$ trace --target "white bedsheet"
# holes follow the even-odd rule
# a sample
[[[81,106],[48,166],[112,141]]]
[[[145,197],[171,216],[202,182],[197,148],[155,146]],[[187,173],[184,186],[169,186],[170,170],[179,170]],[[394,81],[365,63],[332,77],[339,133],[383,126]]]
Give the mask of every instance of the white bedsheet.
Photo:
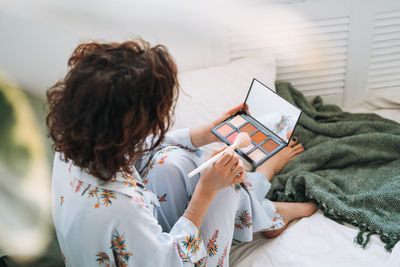
[[[374,266],[378,267],[385,266],[400,266],[400,245],[397,246],[397,252],[393,251],[392,255],[385,251],[383,244],[376,235],[371,236],[370,242],[364,250],[353,242],[358,231],[355,227],[348,225],[342,225],[323,216],[321,211],[319,211],[310,217],[302,219],[290,225],[281,235],[274,239],[266,239],[260,234],[255,234],[252,242],[240,245],[233,246],[230,255],[230,260],[231,266],[239,267],[256,266],[254,267],[265,266],[332,266]]]

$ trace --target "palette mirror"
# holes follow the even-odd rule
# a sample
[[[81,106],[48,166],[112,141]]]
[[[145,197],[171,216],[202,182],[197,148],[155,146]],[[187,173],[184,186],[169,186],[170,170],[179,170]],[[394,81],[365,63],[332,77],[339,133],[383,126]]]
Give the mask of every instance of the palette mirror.
[[[248,105],[248,113],[243,109],[220,124],[211,131],[228,145],[232,144],[237,136],[241,132],[245,132],[249,134],[251,139],[251,143],[248,147],[235,150],[238,154],[255,168],[277,153],[286,146],[287,146],[302,111],[278,95],[266,86],[254,78],[245,99],[244,103]]]
[[[245,103],[247,103],[249,108],[249,114],[257,121],[271,130],[284,141],[288,142],[302,111],[281,97],[262,83],[255,79],[254,79],[248,93]]]

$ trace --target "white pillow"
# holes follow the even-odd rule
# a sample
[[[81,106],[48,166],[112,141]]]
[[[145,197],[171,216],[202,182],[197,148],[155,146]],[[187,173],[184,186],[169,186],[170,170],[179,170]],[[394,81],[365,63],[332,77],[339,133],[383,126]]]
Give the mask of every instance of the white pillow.
[[[274,90],[275,90],[276,65],[273,53],[269,50],[264,50],[259,57],[251,57],[238,59],[233,61],[226,65],[194,70],[180,73],[178,76],[182,90],[181,89],[175,113],[175,123],[172,129],[177,129],[196,126],[211,122],[221,115],[225,111],[239,104],[244,102],[250,85],[253,78],[256,78]]]

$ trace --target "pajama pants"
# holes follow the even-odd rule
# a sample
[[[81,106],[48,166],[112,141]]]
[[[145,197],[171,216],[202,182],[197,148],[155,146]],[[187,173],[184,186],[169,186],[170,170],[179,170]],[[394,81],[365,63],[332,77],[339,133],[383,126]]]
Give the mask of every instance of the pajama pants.
[[[253,232],[279,229],[284,225],[283,221],[272,202],[266,199],[265,196],[270,188],[270,182],[259,172],[248,172],[245,181],[239,184],[233,185],[219,191],[209,208],[204,218],[200,231],[206,246],[208,256],[194,265],[197,266],[229,266],[229,253],[232,242],[251,242]],[[157,210],[157,218],[164,231],[169,232],[175,223],[183,214],[190,200],[200,176],[200,174],[188,179],[188,173],[193,170],[203,162],[200,157],[199,152],[176,146],[166,146],[157,152],[141,174],[143,180],[147,187],[157,195],[160,205]]]

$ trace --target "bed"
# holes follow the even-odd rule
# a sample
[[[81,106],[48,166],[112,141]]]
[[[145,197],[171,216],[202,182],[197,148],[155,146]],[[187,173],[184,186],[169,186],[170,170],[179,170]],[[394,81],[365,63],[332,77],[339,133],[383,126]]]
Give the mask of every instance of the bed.
[[[355,243],[354,239],[358,232],[358,228],[348,224],[342,225],[324,216],[320,210],[310,217],[301,219],[289,225],[288,229],[281,235],[274,239],[267,240],[261,234],[255,234],[252,242],[245,244],[233,246],[230,256],[231,266],[397,266],[400,262],[400,245],[396,246],[391,253],[386,251],[383,244],[377,235],[373,235],[370,242],[365,249]],[[178,102],[176,110],[176,128],[205,123],[227,108],[242,101],[245,96],[252,77],[258,78],[274,89],[275,73],[275,64],[273,52],[264,49],[259,56],[237,59],[225,65],[188,71],[180,73],[180,80],[183,91]],[[390,90],[383,93],[371,94],[362,101],[345,110],[351,112],[374,112],[390,119],[400,121],[400,93]],[[214,144],[204,148],[208,151],[219,146]]]
[[[227,4],[223,2],[195,6],[177,1],[170,5],[161,2],[147,3],[140,6],[132,2],[117,1],[111,5],[105,1],[97,1],[98,9],[91,9],[89,5],[76,5],[73,0],[69,3],[55,3],[43,1],[33,4],[28,1],[6,5],[0,9],[0,28],[4,38],[8,40],[0,52],[1,66],[25,89],[43,98],[45,90],[64,73],[66,60],[77,43],[91,39],[124,40],[136,33],[153,42],[167,44],[178,63],[180,84],[182,89],[176,109],[174,129],[189,127],[208,122],[223,111],[243,101],[252,78],[257,78],[274,90],[276,80],[290,81],[310,100],[320,94],[326,102],[336,104],[351,112],[373,112],[390,119],[400,122],[400,60],[398,52],[400,5],[398,1],[330,1],[326,0],[302,1],[271,1],[261,2]],[[358,231],[354,226],[338,224],[324,216],[319,210],[313,215],[290,224],[287,230],[277,238],[268,240],[255,233],[253,242],[233,246],[230,256],[230,266],[400,266],[400,242],[395,246],[391,253],[387,252],[378,237],[373,235],[365,250],[355,244],[354,239]],[[31,53],[23,47],[20,41],[21,35],[29,39],[36,53]],[[142,15],[154,4],[159,8],[149,17]],[[205,147],[206,152],[216,148],[220,144],[213,144]],[[185,12],[176,11],[177,4]],[[52,36],[50,50],[48,36]],[[205,11],[209,15],[207,19],[203,16]],[[48,56],[42,59],[43,52]]]
[[[327,103],[337,104],[349,112],[362,113],[375,113],[383,117],[400,122],[400,108],[399,73],[392,80],[389,73],[398,73],[397,58],[391,49],[389,42],[400,37],[400,32],[392,29],[400,7],[391,1],[385,2],[386,8],[368,2],[368,12],[353,1],[348,1],[347,5],[340,1],[334,4],[330,1],[300,1],[303,3],[287,3],[286,7],[291,6],[284,12],[287,17],[292,11],[304,16],[308,19],[287,19],[284,29],[283,37],[289,38],[277,42],[267,35],[278,31],[266,26],[277,18],[262,20],[258,15],[266,16],[282,12],[283,5],[274,6],[273,10],[260,4],[257,11],[251,8],[254,15],[252,22],[242,20],[234,26],[225,31],[226,35],[218,35],[218,45],[214,50],[228,59],[222,65],[186,71],[180,74],[181,85],[185,93],[180,99],[177,107],[175,128],[208,122],[217,114],[243,100],[251,78],[255,77],[272,88],[276,79],[289,81],[310,100],[320,94]],[[259,234],[255,234],[253,242],[233,247],[230,256],[231,266],[400,266],[400,247],[399,242],[390,253],[385,250],[379,236],[373,235],[365,250],[354,241],[359,229],[349,224],[341,225],[323,216],[322,211],[290,225],[282,235],[272,240],[266,240]],[[299,48],[292,44],[293,39],[288,36],[294,28],[300,32],[292,38],[304,46]],[[362,26],[353,21],[360,18],[369,22]],[[360,15],[349,12],[348,7],[358,8]],[[326,7],[333,7],[327,15]],[[304,36],[300,31],[307,27]],[[309,26],[314,21],[317,26]],[[361,39],[366,47],[361,47]],[[210,150],[217,145],[205,148]],[[318,52],[310,52],[315,48]]]

